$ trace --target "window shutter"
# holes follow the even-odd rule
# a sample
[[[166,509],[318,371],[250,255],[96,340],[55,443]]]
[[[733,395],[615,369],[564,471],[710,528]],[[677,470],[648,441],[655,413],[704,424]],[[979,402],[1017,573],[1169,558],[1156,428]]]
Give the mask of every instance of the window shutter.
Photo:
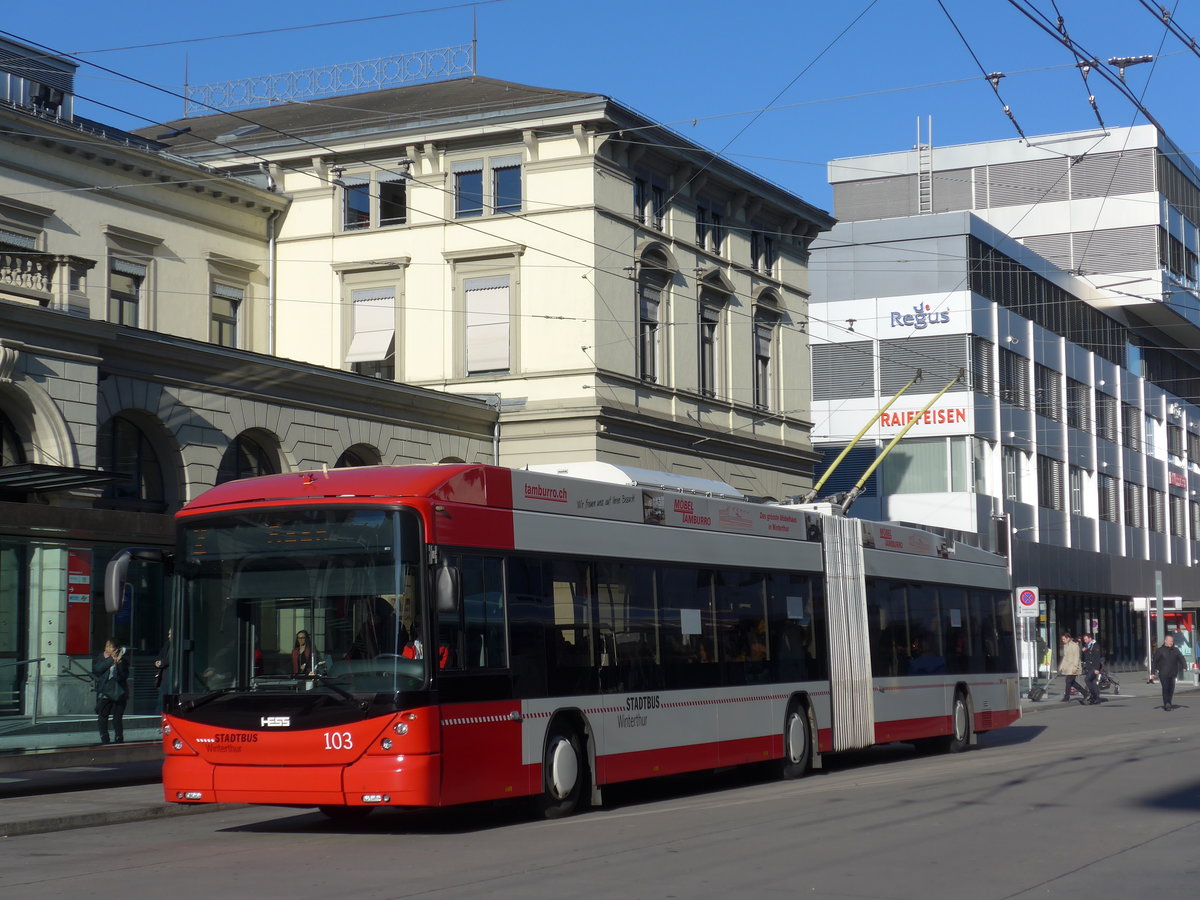
[[[510,304],[508,275],[498,277],[466,279],[464,285],[466,320],[466,374],[507,371],[510,367]]]
[[[345,358],[346,363],[382,361],[393,355],[395,332],[395,293],[391,287],[352,291],[353,336]]]

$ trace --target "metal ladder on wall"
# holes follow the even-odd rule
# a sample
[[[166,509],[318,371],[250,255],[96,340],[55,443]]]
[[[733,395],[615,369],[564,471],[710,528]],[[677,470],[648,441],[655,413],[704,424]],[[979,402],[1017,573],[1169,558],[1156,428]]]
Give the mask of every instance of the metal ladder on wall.
[[[932,133],[932,116],[927,119],[926,136],[922,141],[920,117],[917,121],[917,142],[916,146],[918,157],[917,185],[918,195],[918,214],[923,215],[933,213],[933,156]]]

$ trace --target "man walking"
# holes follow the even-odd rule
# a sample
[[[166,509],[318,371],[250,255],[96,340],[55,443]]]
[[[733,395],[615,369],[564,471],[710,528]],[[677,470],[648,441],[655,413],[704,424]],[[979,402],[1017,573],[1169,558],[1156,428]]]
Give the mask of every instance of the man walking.
[[[1173,695],[1177,677],[1186,671],[1186,661],[1181,652],[1174,644],[1174,635],[1169,633],[1164,636],[1163,644],[1156,649],[1152,661],[1152,669],[1157,672],[1161,687],[1163,702],[1162,707],[1166,712],[1178,708],[1173,705]]]
[[[1088,704],[1098,704],[1100,700],[1098,682],[1099,676],[1105,662],[1103,654],[1099,645],[1090,633],[1086,633],[1081,636],[1083,644],[1081,662],[1087,690],[1089,696],[1082,702]]]
[[[1065,687],[1062,702],[1069,702],[1072,698],[1072,691],[1077,690],[1081,696],[1085,693],[1085,688],[1076,682],[1076,678],[1082,674],[1081,655],[1079,644],[1074,640],[1069,632],[1064,631],[1061,636],[1062,646],[1062,654],[1059,673],[1065,677]]]

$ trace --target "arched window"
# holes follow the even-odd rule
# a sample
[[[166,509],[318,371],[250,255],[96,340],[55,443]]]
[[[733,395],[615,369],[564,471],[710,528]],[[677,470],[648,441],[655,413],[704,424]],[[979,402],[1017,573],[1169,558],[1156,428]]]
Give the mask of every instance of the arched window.
[[[717,270],[700,280],[699,287],[697,319],[698,331],[698,387],[701,394],[710,397],[724,396],[722,356],[723,352],[721,343],[723,312],[727,306],[732,289]]]
[[[356,444],[346,449],[339,457],[335,464],[335,468],[368,466],[379,465],[381,461],[379,453],[373,448],[364,444]]]
[[[774,360],[776,339],[781,315],[773,305],[757,305],[754,314],[753,341],[753,401],[755,406],[761,409],[774,409],[775,403],[777,374]]]
[[[247,433],[242,433],[231,443],[222,460],[217,474],[216,483],[220,484],[239,479],[279,473],[280,467],[276,454],[261,441]]]
[[[23,464],[27,461],[21,436],[7,415],[0,411],[0,465],[6,466]]]
[[[672,267],[666,255],[656,250],[649,250],[640,259],[637,284],[638,298],[638,326],[637,330],[638,376],[646,382],[665,382],[664,340],[667,309],[667,289],[671,281]]]
[[[116,414],[109,419],[99,428],[97,449],[101,467],[109,472],[123,476],[123,480],[111,484],[104,489],[103,498],[110,505],[159,513],[167,508],[162,468],[158,454],[143,430],[128,415]]]

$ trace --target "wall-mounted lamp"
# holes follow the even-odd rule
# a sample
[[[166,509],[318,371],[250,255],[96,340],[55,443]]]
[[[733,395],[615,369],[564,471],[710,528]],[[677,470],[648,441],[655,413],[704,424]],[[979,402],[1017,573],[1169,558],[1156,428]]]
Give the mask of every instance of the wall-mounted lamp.
[[[1174,417],[1178,417],[1182,415],[1183,410],[1181,405],[1177,403],[1171,403],[1168,408],[1168,413]]]
[[[1009,334],[1005,339],[1007,343],[1012,344],[1020,343],[1018,338]]]

